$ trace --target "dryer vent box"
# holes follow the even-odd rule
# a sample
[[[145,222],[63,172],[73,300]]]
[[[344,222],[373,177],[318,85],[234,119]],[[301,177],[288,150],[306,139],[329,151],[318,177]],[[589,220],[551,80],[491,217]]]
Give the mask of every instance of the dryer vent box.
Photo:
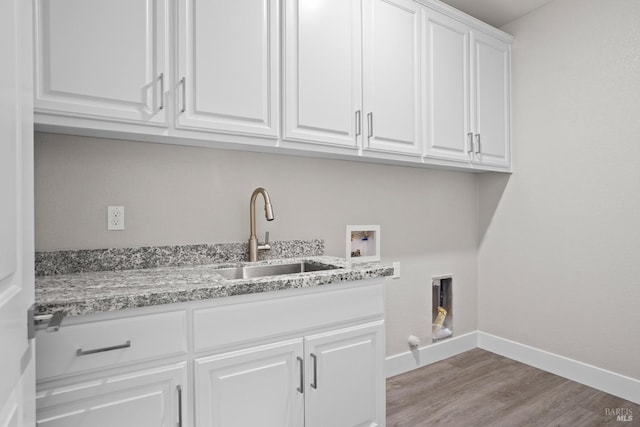
[[[432,278],[432,322],[433,340],[437,341],[453,336],[453,325],[454,313],[452,301],[452,289],[453,279],[451,275],[441,276]],[[444,319],[438,317],[444,316]]]

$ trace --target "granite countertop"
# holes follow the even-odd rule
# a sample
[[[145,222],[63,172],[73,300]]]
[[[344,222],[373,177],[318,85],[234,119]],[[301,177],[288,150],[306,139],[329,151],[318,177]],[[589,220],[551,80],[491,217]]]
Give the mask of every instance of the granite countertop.
[[[106,271],[90,271],[64,274],[42,275],[36,277],[36,315],[45,315],[60,311],[69,316],[103,312],[173,303],[208,299],[296,288],[303,288],[343,282],[390,276],[394,273],[392,268],[375,263],[355,264],[349,267],[344,259],[325,256],[307,256],[301,257],[265,260],[252,263],[220,263],[164,266],[153,268],[127,269]],[[304,261],[333,265],[335,269],[248,279],[224,279],[215,269],[245,265],[256,265],[289,263]]]

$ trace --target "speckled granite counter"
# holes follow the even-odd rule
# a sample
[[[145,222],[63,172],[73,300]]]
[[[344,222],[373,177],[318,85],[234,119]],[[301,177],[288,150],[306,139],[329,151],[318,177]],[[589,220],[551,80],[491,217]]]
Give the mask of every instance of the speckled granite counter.
[[[216,269],[241,265],[249,265],[249,263],[225,263],[169,266],[123,270],[95,271],[65,274],[41,275],[36,277],[36,314],[41,315],[62,311],[67,315],[78,315],[165,304],[225,297],[295,288],[302,288],[342,282],[389,276],[393,274],[393,268],[374,263],[354,265],[348,268],[344,259],[324,256],[304,256],[292,258],[259,261],[250,265],[286,263],[305,261],[333,265],[335,269],[257,278],[229,280],[216,273]]]

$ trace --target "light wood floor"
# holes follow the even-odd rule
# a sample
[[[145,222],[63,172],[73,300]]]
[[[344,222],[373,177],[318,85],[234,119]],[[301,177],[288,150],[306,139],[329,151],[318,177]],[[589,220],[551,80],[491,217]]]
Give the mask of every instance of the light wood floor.
[[[387,427],[466,426],[496,427],[547,426],[577,427],[600,426],[616,426],[623,427],[640,426],[640,406],[633,403],[566,379],[480,349],[475,349],[456,356],[392,378],[387,379]],[[633,420],[629,422],[616,421],[616,415],[607,414],[607,409],[630,408]]]

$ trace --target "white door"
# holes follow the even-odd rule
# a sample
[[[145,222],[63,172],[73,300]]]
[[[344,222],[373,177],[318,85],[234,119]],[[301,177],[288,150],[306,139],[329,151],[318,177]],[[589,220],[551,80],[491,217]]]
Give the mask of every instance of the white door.
[[[284,3],[286,8],[285,29],[285,138],[355,148],[360,146],[362,129],[361,92],[361,34],[362,0],[288,0]]]
[[[39,427],[164,427],[187,426],[187,391],[185,386],[187,376],[186,361],[177,364],[128,374],[114,375],[92,380],[87,380],[55,389],[42,389],[37,392],[37,422]]]
[[[470,119],[469,34],[469,27],[442,14],[429,10],[426,15],[426,46],[425,50],[428,54],[426,70],[427,94],[425,98],[427,103],[426,138],[425,157],[456,161],[466,163],[470,162],[471,139]]]
[[[298,427],[303,425],[304,417],[304,404],[302,376],[302,339],[297,339],[224,354],[196,359],[194,364],[196,425],[212,427],[245,427],[249,426],[272,427]]]
[[[33,231],[33,129],[32,110],[33,106],[32,77],[32,17],[31,2],[20,0],[2,0],[0,4],[0,56],[3,60],[0,70],[0,199],[3,205],[0,214],[0,426],[28,426],[34,424],[33,398],[35,385],[34,352],[27,331],[27,309],[34,302]]]
[[[179,0],[179,72],[176,83],[177,97],[177,127],[273,137],[278,135],[279,63],[279,17],[277,0]]]
[[[35,105],[36,111],[91,118],[115,119],[119,121],[143,122],[147,124],[166,124],[166,98],[163,92],[169,89],[165,66],[165,38],[167,34],[165,26],[165,0],[36,0],[36,98]]]
[[[421,156],[421,78],[420,74],[421,42],[421,18],[422,6],[411,0],[365,0],[363,20],[363,65],[364,93],[363,110],[365,125],[365,150],[372,150]]]
[[[506,167],[510,167],[510,46],[482,33],[472,32],[471,40],[472,80],[472,118],[475,131],[474,140],[475,162],[479,164]]]
[[[384,329],[383,320],[361,326],[305,337],[306,372],[305,391],[305,427],[322,427],[385,426],[385,383],[383,367],[384,355]]]

